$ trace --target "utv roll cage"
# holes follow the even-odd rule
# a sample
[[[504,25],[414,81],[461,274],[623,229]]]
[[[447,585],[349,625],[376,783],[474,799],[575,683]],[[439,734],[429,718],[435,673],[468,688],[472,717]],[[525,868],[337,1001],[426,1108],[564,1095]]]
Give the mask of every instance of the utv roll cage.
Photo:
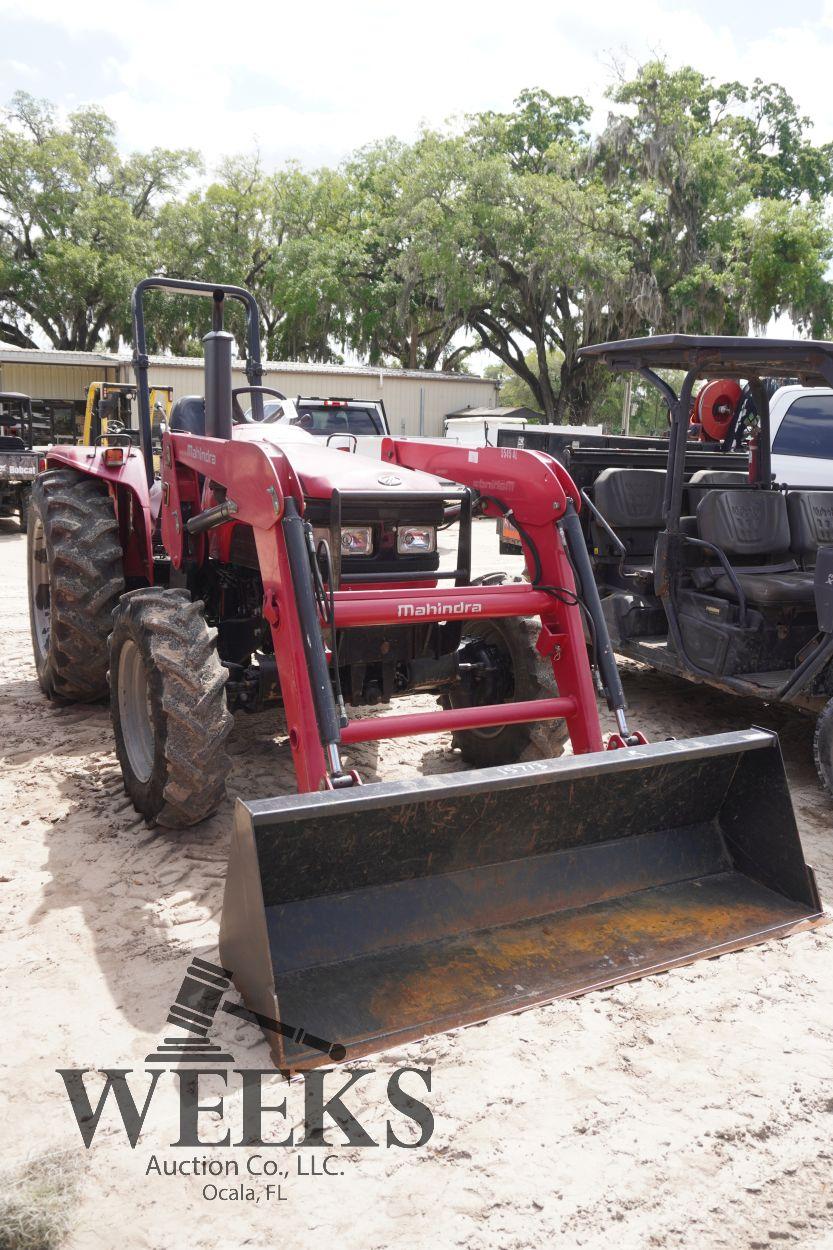
[[[7,391],[0,391],[0,426],[5,426],[13,423],[19,426],[20,432],[18,436],[23,447],[30,449],[34,446],[34,421],[32,401],[28,395],[22,393]]]
[[[694,385],[699,379],[712,377],[743,379],[747,383],[760,429],[756,456],[750,459],[749,483],[732,489],[779,491],[790,485],[774,483],[772,472],[768,378],[797,379],[803,387],[833,387],[833,343],[815,340],[791,340],[730,336],[702,336],[674,334],[616,341],[583,347],[577,354],[582,361],[603,363],[617,373],[634,372],[659,391],[668,406],[670,425],[664,501],[665,531],[659,534],[654,555],[654,584],[667,616],[669,639],[676,651],[680,668],[691,677],[743,694],[761,696],[744,677],[723,674],[719,678],[696,663],[686,648],[678,616],[677,597],[685,562],[682,554],[686,546],[710,546],[684,532],[682,524],[687,439]],[[826,631],[785,681],[767,691],[767,701],[811,702],[810,686],[833,658],[833,632]],[[742,590],[724,554],[713,550],[737,591],[741,622],[745,617],[746,606]],[[658,373],[659,369],[685,372],[679,393]],[[721,447],[728,452],[739,438],[737,413]],[[831,486],[811,486],[803,490],[831,491]]]

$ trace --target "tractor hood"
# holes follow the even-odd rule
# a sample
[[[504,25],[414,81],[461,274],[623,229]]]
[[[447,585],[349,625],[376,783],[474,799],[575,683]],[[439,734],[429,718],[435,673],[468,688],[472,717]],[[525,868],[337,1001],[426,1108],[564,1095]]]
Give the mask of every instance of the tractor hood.
[[[323,440],[287,424],[270,423],[259,426],[235,427],[234,438],[270,443],[278,447],[286,454],[301,482],[306,497],[312,499],[329,499],[335,489],[341,492],[389,492],[392,499],[398,494],[436,493],[441,499],[446,492],[440,479],[432,475],[398,466],[388,466],[379,459],[358,453],[347,452],[326,446]]]

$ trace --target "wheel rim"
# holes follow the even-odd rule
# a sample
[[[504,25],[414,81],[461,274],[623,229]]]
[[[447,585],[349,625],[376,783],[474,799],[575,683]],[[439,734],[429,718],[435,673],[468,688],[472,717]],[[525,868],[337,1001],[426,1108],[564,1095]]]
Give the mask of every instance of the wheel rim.
[[[118,697],[121,732],[129,764],[139,782],[148,782],[152,772],[155,752],[155,737],[151,710],[149,686],[146,667],[138,646],[131,640],[127,640],[122,647],[119,658]]]
[[[33,633],[38,656],[42,661],[47,655],[49,650],[51,629],[51,595],[47,552],[44,527],[40,518],[36,517],[33,528],[33,539],[30,554],[30,577],[32,609],[34,628]]]
[[[501,681],[498,674],[501,661],[505,661],[511,671],[512,660],[496,630],[488,629],[482,636],[470,640],[469,645],[472,653],[480,662],[493,665],[493,672],[490,679],[481,682],[474,692],[476,697],[466,705],[477,706],[510,701],[514,693],[514,682],[511,678]],[[476,737],[487,740],[498,738],[505,731],[506,725],[485,726],[465,731]]]

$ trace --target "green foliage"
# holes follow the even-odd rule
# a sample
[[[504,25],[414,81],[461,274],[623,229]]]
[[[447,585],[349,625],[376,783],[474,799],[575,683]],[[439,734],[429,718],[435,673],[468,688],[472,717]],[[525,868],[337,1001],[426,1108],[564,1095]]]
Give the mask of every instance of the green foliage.
[[[753,213],[738,221],[734,239],[734,253],[731,270],[735,302],[757,326],[762,328],[773,314],[788,313],[796,325],[816,337],[824,337],[833,322],[833,291],[826,275],[833,252],[830,225],[820,206],[813,203],[795,204],[776,199],[758,201]]]
[[[348,312],[347,336],[351,346],[374,363],[394,363],[406,368],[460,368],[471,347],[468,343],[452,348],[452,340],[463,325],[469,296],[466,271],[461,265],[456,230],[456,204],[465,190],[464,172],[459,166],[460,144],[458,139],[425,133],[410,147],[393,140],[361,150],[347,163],[344,173],[349,188],[348,245],[342,256],[341,279]]]
[[[18,94],[0,123],[0,336],[11,343],[91,349],[129,335],[129,292],[136,279],[150,272],[239,283],[255,292],[269,356],[330,361],[348,349],[375,364],[460,370],[471,352],[486,349],[501,363],[505,402],[527,404],[554,421],[621,423],[623,381],[578,360],[578,349],[591,342],[658,332],[744,333],[786,313],[801,330],[823,337],[833,324],[833,296],[827,275],[833,244],[825,203],[833,190],[833,145],[814,145],[795,101],[776,83],[717,82],[695,69],[651,61],[610,89],[611,112],[600,136],[591,136],[586,101],[538,89],[522,91],[510,111],[474,114],[455,130],[423,133],[412,144],[390,139],[358,151],[338,169],[304,170],[293,163],[269,174],[255,156],[227,159],[207,184],[184,191],[200,163],[195,153],[161,150],[121,157],[111,119],[95,107],[79,110],[59,125],[51,106]],[[205,325],[203,308],[158,297],[147,321],[154,348],[196,353]],[[631,428],[664,428],[655,398],[635,388]],[[242,347],[241,322],[236,311],[229,318]]]
[[[88,350],[102,344],[114,345],[128,331],[129,297],[134,283],[153,268],[153,226],[159,200],[174,191],[199,162],[195,153],[160,149],[122,159],[117,150],[113,123],[101,110],[90,106],[71,114],[65,127],[57,125],[52,107],[19,92],[0,123],[0,332],[7,341],[33,347],[35,327],[53,347]]]
[[[709,333],[745,333],[751,321],[762,327],[774,313],[787,312],[801,325],[829,325],[829,291],[824,276],[831,232],[817,201],[833,187],[830,145],[815,149],[805,138],[807,119],[799,117],[793,101],[780,87],[757,80],[749,90],[739,83],[718,84],[690,67],[672,72],[660,61],[643,66],[632,81],[618,85],[611,97],[627,111],[611,115],[594,157],[615,195],[628,195],[622,188],[634,187],[640,226],[632,261],[654,284],[655,308],[644,329]]]
[[[273,175],[264,175],[258,157],[229,159],[220,167],[218,179],[180,202],[170,202],[160,211],[158,251],[161,268],[168,276],[230,282],[252,290],[260,308],[265,351],[273,358],[334,360],[333,341],[344,338],[342,298],[338,282],[338,253],[343,236],[344,179],[327,171],[309,175],[293,164]],[[205,331],[204,310],[192,304],[160,299],[150,319],[159,346],[166,345],[184,354],[199,351],[198,337]],[[242,349],[244,342],[242,312],[234,308],[227,319]]]

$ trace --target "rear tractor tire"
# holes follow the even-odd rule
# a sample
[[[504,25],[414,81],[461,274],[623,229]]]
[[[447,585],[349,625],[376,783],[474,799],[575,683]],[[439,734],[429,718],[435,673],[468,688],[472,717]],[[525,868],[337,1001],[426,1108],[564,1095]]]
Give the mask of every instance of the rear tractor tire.
[[[124,589],[123,558],[115,512],[105,482],[65,468],[44,473],[33,485],[28,505],[28,580],[30,623],[36,671],[41,688],[52,699],[89,702],[107,698],[108,637],[112,628],[112,613]]]
[[[829,797],[833,800],[833,699],[830,699],[822,710],[817,719],[814,736],[813,749],[814,759],[819,778]]]
[[[230,764],[224,745],[233,722],[225,697],[226,670],[219,661],[215,644],[217,630],[207,627],[201,601],[192,602],[186,591],[146,588],[124,595],[115,614],[110,642],[110,692],[115,741],[126,793],[146,822],[175,828],[194,825],[214,814],[225,796],[225,783]]]
[[[462,645],[468,648],[472,659],[492,666],[492,672],[485,670],[484,679],[469,686],[458,685],[440,699],[444,707],[458,708],[478,704],[514,702],[557,697],[559,693],[550,660],[542,656],[535,645],[541,628],[536,618],[496,618],[478,622],[468,620],[464,626]],[[537,721],[454,732],[451,745],[459,750],[465,762],[476,767],[488,767],[541,758],[559,757],[569,738],[565,720]],[[504,573],[495,573],[475,579],[472,585],[500,585],[512,580]]]

